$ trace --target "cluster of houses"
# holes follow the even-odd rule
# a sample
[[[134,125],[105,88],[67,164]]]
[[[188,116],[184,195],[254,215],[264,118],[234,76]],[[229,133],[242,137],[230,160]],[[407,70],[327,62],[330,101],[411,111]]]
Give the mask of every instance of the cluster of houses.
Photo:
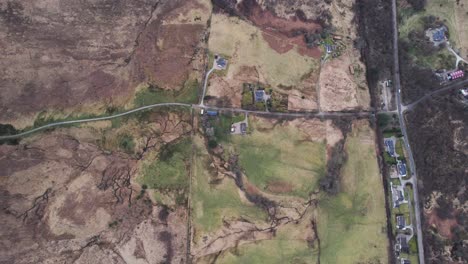
[[[399,233],[396,238],[395,247],[395,252],[399,257],[401,253],[409,253],[409,248],[408,241],[412,236],[405,234],[408,230],[412,232],[411,224],[408,224],[406,216],[404,214],[398,213],[395,217],[396,228],[403,233]],[[397,176],[401,181],[403,177],[407,176],[407,168],[405,162],[399,159],[399,155],[396,153],[395,146],[396,139],[393,137],[389,138],[385,138],[384,143],[386,151],[390,156],[396,160],[396,172]],[[392,181],[390,184],[391,188],[392,200],[393,208],[399,208],[403,204],[408,203],[408,201],[405,197],[405,191],[404,186],[395,184]],[[399,258],[400,263],[408,264],[411,263],[408,259],[403,258]]]

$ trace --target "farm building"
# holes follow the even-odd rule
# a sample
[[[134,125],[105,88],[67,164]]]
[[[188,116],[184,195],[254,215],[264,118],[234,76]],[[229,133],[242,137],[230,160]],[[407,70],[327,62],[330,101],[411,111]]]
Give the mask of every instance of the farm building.
[[[449,73],[447,78],[449,79],[447,80],[453,80],[458,79],[464,77],[464,71],[462,70],[456,70],[458,71],[454,71]]]

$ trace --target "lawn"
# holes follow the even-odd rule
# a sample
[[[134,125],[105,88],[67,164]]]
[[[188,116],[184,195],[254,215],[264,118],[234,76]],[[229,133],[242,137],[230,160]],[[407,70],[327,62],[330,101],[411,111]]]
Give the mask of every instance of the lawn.
[[[343,168],[341,186],[341,192],[335,196],[326,196],[319,202],[318,223],[318,231],[321,242],[321,263],[355,263],[359,262],[384,263],[388,260],[388,241],[386,233],[386,219],[383,188],[375,151],[373,132],[368,125],[361,122],[359,126],[355,125],[351,134],[348,138],[345,146],[348,154],[348,159]]]
[[[306,198],[311,191],[315,190],[318,181],[325,173],[326,160],[325,141],[317,141],[305,140],[306,135],[291,125],[278,125],[273,128],[266,128],[262,127],[263,123],[268,121],[256,118],[255,120],[250,119],[250,125],[253,132],[248,135],[242,136],[230,137],[230,146],[227,147],[231,152],[239,154],[240,165],[245,172],[250,182],[254,184],[262,190],[268,191],[272,185],[289,185],[291,189],[281,194],[291,194]]]
[[[195,136],[194,141],[196,148],[193,167],[194,171],[194,176],[192,190],[193,224],[195,229],[195,236],[194,241],[196,242],[203,234],[215,231],[223,225],[223,219],[233,219],[242,217],[251,221],[265,221],[267,217],[265,212],[254,205],[241,200],[238,189],[233,180],[228,178],[223,179],[221,183],[217,184],[210,184],[209,160],[209,155],[203,141],[200,137]]]
[[[456,16],[456,12],[462,8],[456,5],[455,1],[443,0],[428,0],[424,11],[416,12],[411,8],[400,8],[399,12],[401,18],[399,29],[401,39],[408,40],[411,31],[425,32],[423,17],[433,16],[440,19],[448,28],[450,37],[449,38],[451,45],[457,48],[466,48],[468,45],[466,38],[467,34],[463,31],[468,22],[466,14],[462,16]],[[421,66],[436,69],[450,69],[454,68],[456,59],[454,55],[445,48],[433,54],[422,54],[418,48],[409,50],[411,55],[412,53],[414,61]]]
[[[188,188],[189,178],[189,164],[191,152],[191,142],[189,138],[184,138],[175,143],[163,146],[157,158],[153,161],[144,165],[142,169],[142,175],[139,179],[139,183],[147,185],[150,189],[167,190],[182,190]]]

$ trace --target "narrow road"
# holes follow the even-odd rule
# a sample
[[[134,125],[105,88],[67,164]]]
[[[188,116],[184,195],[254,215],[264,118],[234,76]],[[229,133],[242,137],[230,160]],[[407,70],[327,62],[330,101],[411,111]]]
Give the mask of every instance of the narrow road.
[[[203,90],[201,98],[200,106],[203,107],[204,107],[204,99],[206,92],[207,85],[209,76],[215,69],[214,64],[213,66],[207,73],[205,77],[203,86]]]
[[[415,226],[417,238],[419,261],[420,264],[425,264],[422,230],[421,225],[421,219],[420,202],[417,183],[418,182],[417,177],[416,166],[414,160],[412,151],[409,142],[405,120],[403,115],[401,97],[401,92],[400,73],[399,64],[398,41],[398,30],[397,9],[396,0],[392,0],[393,31],[394,65],[394,83],[396,90],[397,107],[398,111],[400,127],[405,140],[405,144],[404,144],[408,154],[410,170],[412,174],[414,184],[413,187],[414,198],[415,220]]]
[[[437,94],[442,93],[449,90],[458,88],[462,88],[466,85],[468,85],[468,79],[462,81],[456,82],[440,89],[433,91],[425,95],[416,101],[404,106],[404,110],[411,110],[415,107],[414,106],[423,101]]]
[[[121,113],[113,115],[93,118],[81,119],[75,120],[63,121],[47,124],[43,126],[39,127],[20,133],[14,135],[0,136],[0,140],[13,139],[25,136],[45,129],[63,125],[82,123],[98,121],[107,120],[131,114],[137,112],[157,107],[170,106],[178,106],[191,107],[191,104],[179,103],[161,103],[157,104],[153,104],[137,108]]]
[[[458,65],[460,61],[464,62],[464,63],[468,64],[468,61],[467,61],[463,58],[457,53],[456,53],[450,45],[447,45],[447,49],[451,52],[453,53],[456,58],[456,63],[455,68],[458,68]]]

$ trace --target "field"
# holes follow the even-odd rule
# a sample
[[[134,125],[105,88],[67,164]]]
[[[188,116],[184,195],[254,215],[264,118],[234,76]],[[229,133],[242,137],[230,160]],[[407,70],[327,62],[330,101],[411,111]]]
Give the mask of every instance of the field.
[[[242,198],[235,183],[232,179],[225,179],[219,184],[213,184],[212,181],[217,179],[218,175],[210,170],[210,157],[201,137],[194,136],[195,154],[193,162],[194,176],[192,190],[192,196],[194,235],[194,240],[196,244],[201,238],[202,234],[208,234],[223,226],[223,220],[237,218],[249,219],[251,221],[261,221],[266,220],[266,215],[264,211]]]
[[[447,26],[449,33],[449,40],[451,45],[456,50],[460,50],[461,54],[465,59],[468,54],[468,35],[465,29],[468,25],[468,16],[466,12],[468,11],[468,6],[461,4],[457,4],[456,1],[442,0],[428,0],[423,11],[415,11],[411,6],[401,5],[399,11],[401,20],[399,29],[400,33],[400,37],[404,40],[410,39],[411,32],[423,32],[427,29],[424,25],[424,18],[433,16]],[[455,65],[455,58],[451,52],[444,48],[435,53],[421,52],[421,48],[414,47],[410,48],[410,52],[414,57],[413,59],[421,66],[436,69],[452,69]]]
[[[280,53],[271,48],[262,30],[244,21],[234,17],[229,17],[222,14],[213,14],[211,22],[211,30],[208,46],[211,53],[224,54],[230,58],[229,63],[229,67],[225,76],[210,79],[210,86],[207,93],[208,95],[221,96],[220,89],[226,89],[226,86],[236,94],[240,94],[242,90],[242,84],[245,82],[255,83],[259,82],[278,90],[285,92],[287,87],[289,93],[289,89],[297,89],[303,81],[308,78],[317,78],[319,69],[319,60],[315,58],[302,55],[294,48],[284,53]],[[306,96],[305,100],[315,94],[315,89],[313,85],[302,88],[300,94],[304,93]],[[241,98],[236,96],[231,105],[240,106]],[[228,96],[233,92],[226,91],[225,95]]]
[[[311,140],[307,140],[307,134],[303,130],[288,122],[272,127],[271,121],[256,118],[250,122],[253,132],[247,136],[243,137],[231,137],[231,147],[224,146],[230,153],[239,153],[239,162],[251,183],[252,183],[262,190],[275,193],[292,194],[297,195],[304,198],[308,197],[309,193],[316,188],[316,184],[318,180],[325,172],[326,157],[325,146],[325,138]],[[270,143],[275,141],[275,145]]]
[[[345,148],[348,155],[348,159],[343,169],[342,182],[343,189],[337,196],[324,198],[319,204],[318,217],[318,234],[321,239],[321,263],[354,263],[359,262],[383,263],[387,262],[388,242],[386,234],[386,220],[383,189],[376,158],[374,136],[366,121],[353,122],[353,129],[346,142]]]

